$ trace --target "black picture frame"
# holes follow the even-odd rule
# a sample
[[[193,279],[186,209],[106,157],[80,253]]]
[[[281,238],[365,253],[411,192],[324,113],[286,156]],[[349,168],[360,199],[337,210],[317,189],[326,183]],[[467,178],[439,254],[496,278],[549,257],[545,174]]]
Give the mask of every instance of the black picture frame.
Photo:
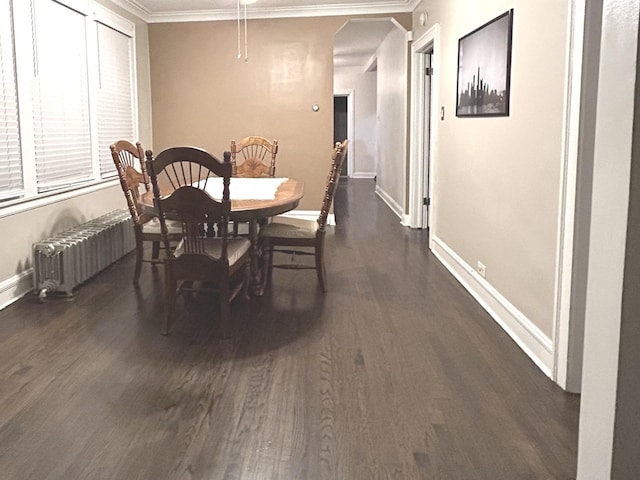
[[[458,68],[456,98],[456,117],[478,117],[509,116],[511,63],[513,20],[513,8],[486,23],[458,40]]]

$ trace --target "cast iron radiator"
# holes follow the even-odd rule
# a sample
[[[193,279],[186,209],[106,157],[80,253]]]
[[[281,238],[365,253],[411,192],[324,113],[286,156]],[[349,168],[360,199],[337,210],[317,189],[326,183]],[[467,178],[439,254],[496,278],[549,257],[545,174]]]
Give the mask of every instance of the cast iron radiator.
[[[121,258],[135,248],[135,238],[130,214],[128,210],[116,210],[56,235],[33,244],[34,289],[43,300],[48,293],[59,292],[71,296],[73,289]]]

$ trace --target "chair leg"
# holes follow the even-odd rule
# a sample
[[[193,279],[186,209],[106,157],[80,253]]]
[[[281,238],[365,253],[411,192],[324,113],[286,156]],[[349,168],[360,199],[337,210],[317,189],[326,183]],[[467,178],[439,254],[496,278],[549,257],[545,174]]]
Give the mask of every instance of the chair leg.
[[[321,242],[316,245],[315,250],[315,257],[316,271],[319,283],[320,286],[323,292],[327,292],[326,277],[326,270],[324,262],[324,244],[325,243]]]
[[[220,318],[222,335],[225,339],[231,337],[230,324],[230,288],[228,283],[221,287],[220,292]]]
[[[244,267],[243,278],[243,284],[241,293],[242,297],[245,301],[250,299],[249,295],[250,277],[251,279],[250,263],[246,262]]]
[[[237,237],[239,233],[239,225],[237,221],[233,221],[233,237]]]
[[[165,263],[165,296],[166,314],[164,324],[161,331],[161,335],[168,335],[170,324],[174,314],[177,295],[177,285],[174,277],[169,267]]]
[[[153,260],[157,260],[159,259],[160,247],[160,242],[158,241],[154,242],[152,242],[152,258]]]
[[[135,230],[136,252],[136,262],[134,270],[133,283],[138,284],[139,277],[140,277],[143,260],[144,252],[144,248],[141,231]]]

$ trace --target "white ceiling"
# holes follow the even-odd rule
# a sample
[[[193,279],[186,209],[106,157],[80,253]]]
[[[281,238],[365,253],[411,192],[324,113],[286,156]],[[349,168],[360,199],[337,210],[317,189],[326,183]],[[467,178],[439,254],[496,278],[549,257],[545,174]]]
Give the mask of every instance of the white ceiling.
[[[247,19],[266,18],[309,17],[319,16],[379,14],[405,12],[412,12],[421,0],[329,0],[329,2],[320,2],[312,0],[259,0],[247,6]],[[237,0],[111,0],[115,3],[149,23],[228,20],[237,18]],[[349,21],[336,33],[334,47],[334,63],[335,67],[364,66],[369,62],[382,41],[392,28],[398,28],[388,19],[355,19]],[[240,8],[244,15],[244,6]]]

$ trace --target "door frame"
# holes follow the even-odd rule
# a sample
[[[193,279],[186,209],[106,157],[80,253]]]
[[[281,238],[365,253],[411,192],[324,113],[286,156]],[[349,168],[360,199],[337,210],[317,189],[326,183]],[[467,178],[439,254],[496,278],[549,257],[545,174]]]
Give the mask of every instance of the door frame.
[[[561,171],[555,283],[552,379],[566,391],[577,393],[581,392],[585,326],[585,319],[588,313],[587,305],[588,295],[587,289],[592,196],[596,107],[598,95],[598,71],[600,59],[600,35],[602,20],[602,5],[588,5],[586,0],[572,0],[569,5],[569,36],[567,49],[565,97],[562,146],[563,152]]]
[[[353,140],[355,120],[354,103],[354,89],[335,89],[333,95],[335,97],[347,97],[347,138],[348,142],[347,165],[347,177],[354,177],[354,161],[356,146]],[[334,120],[335,118],[335,111],[334,113]]]
[[[423,199],[428,189],[431,199],[431,206],[429,210],[430,225],[429,234],[429,248],[431,248],[436,224],[437,209],[432,206],[437,204],[433,188],[434,182],[434,167],[437,153],[439,89],[438,77],[440,69],[439,59],[440,43],[440,25],[437,23],[411,44],[411,117],[409,168],[409,226],[413,228],[424,228],[428,225],[423,225]],[[428,51],[432,51],[431,66],[433,72],[431,79],[431,86],[430,113],[425,110],[425,95],[428,95],[424,71],[426,63],[425,56]],[[426,141],[425,126],[425,114],[430,114],[428,152],[428,188],[424,186],[425,170],[425,145]]]

